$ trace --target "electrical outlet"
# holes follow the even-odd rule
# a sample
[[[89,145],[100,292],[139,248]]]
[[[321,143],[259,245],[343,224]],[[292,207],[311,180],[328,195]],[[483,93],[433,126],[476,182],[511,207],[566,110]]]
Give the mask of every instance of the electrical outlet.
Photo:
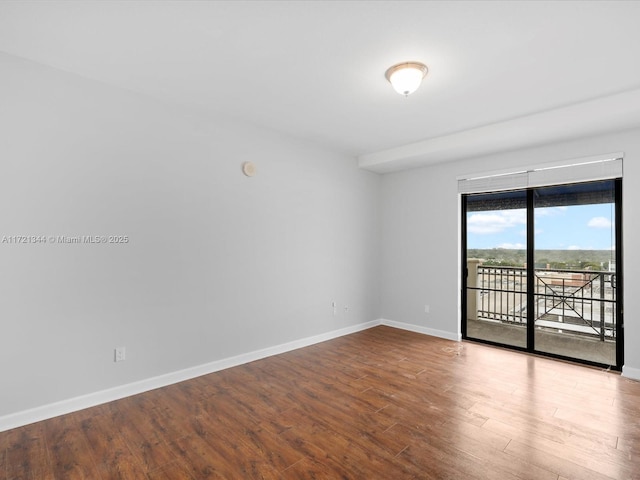
[[[430,313],[430,305],[425,305],[424,310],[425,313],[428,314]]]
[[[116,347],[114,351],[114,362],[118,362],[123,361],[126,359],[126,351],[125,347]]]
[[[332,306],[331,304],[333,311],[333,316],[336,316],[337,314],[337,306],[335,301],[332,301]]]

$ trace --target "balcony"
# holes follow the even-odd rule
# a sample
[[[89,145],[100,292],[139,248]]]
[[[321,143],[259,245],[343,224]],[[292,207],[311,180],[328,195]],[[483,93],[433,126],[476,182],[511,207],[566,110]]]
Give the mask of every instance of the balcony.
[[[534,294],[535,350],[607,365],[615,365],[616,353],[616,273],[607,271],[581,270],[568,270],[545,268],[534,268]],[[484,266],[480,260],[470,259],[468,263],[467,296],[467,336],[519,347],[526,348],[527,301],[527,273],[525,268],[514,267]]]

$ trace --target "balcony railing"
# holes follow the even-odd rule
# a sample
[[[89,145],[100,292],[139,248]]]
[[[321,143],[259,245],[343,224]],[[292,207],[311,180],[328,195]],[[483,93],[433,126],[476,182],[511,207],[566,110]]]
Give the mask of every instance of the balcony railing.
[[[536,328],[587,336],[597,337],[602,341],[615,338],[616,326],[616,276],[614,272],[587,270],[539,269],[534,270],[534,292],[535,303],[534,316]],[[512,267],[484,266],[477,260],[469,260],[468,293],[467,301],[469,318],[525,326],[527,321],[527,272],[525,268]]]

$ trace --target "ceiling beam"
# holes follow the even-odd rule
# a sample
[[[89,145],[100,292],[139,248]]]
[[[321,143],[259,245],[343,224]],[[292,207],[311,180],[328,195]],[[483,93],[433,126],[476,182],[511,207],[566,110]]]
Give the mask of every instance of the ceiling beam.
[[[442,162],[482,156],[495,153],[531,147],[632,128],[640,127],[640,89],[632,90],[571,105],[451,134],[432,138],[385,150],[358,156],[358,166],[363,169],[379,173],[385,173],[419,167]]]

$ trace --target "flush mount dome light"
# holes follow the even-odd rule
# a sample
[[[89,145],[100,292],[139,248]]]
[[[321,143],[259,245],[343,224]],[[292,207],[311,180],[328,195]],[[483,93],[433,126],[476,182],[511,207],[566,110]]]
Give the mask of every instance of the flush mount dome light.
[[[392,85],[395,91],[403,95],[407,96],[417,90],[428,71],[427,66],[418,62],[402,62],[391,67],[385,72],[385,76]]]

